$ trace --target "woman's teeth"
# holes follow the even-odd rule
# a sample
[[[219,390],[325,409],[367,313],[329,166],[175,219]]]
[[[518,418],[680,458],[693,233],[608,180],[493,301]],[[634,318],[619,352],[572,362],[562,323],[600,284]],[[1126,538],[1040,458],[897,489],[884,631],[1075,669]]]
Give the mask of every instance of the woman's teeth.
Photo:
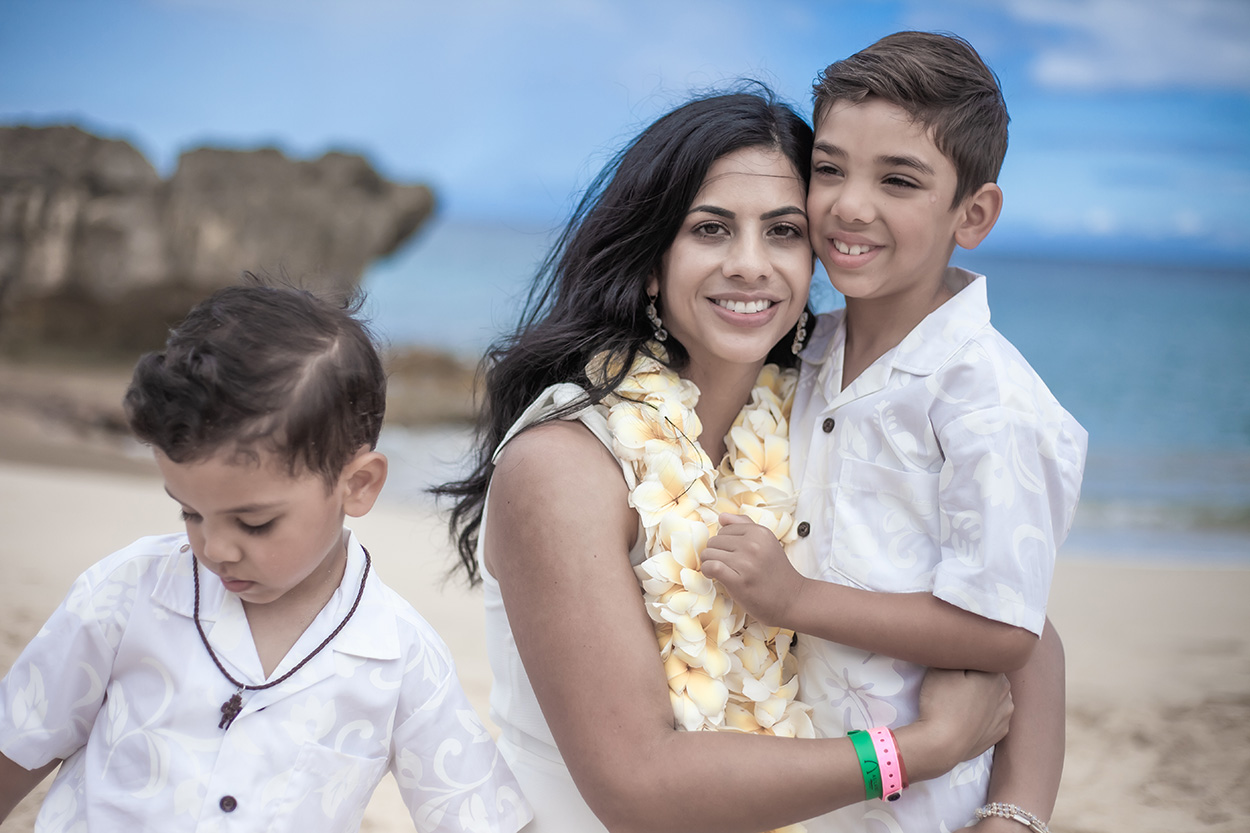
[[[718,299],[714,302],[734,313],[756,313],[768,309],[775,302],[767,300],[743,301],[737,301],[722,299]]]

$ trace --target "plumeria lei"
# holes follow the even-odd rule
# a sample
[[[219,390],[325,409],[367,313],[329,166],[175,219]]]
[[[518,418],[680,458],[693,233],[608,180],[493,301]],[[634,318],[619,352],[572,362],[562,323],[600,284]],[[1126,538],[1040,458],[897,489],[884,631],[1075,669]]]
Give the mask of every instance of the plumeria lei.
[[[629,495],[630,505],[639,513],[646,535],[646,560],[635,568],[665,665],[676,722],[686,730],[731,730],[791,737],[814,737],[809,707],[796,700],[798,682],[790,649],[793,631],[763,625],[746,613],[720,586],[700,573],[701,552],[717,529],[719,512],[739,513],[772,530],[784,546],[794,540],[795,489],[789,475],[789,418],[798,372],[765,364],[746,404],[726,437],[726,455],[716,468],[698,443],[702,427],[694,409],[700,395],[697,386],[649,356],[641,355],[612,396],[604,400],[615,454],[633,467],[638,482]],[[587,372],[604,371],[602,357]],[[652,354],[663,355],[661,346],[649,344]]]

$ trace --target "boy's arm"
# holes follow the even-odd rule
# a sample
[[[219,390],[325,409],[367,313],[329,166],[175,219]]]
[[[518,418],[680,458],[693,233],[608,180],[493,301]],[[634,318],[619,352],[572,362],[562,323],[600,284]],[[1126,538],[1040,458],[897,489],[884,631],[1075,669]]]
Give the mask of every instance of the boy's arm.
[[[1065,744],[1065,661],[1062,642],[1048,619],[1040,641],[1025,667],[1009,675],[1015,708],[1010,724],[1009,734],[996,745],[987,801],[1015,805],[1046,822],[1051,818],[1057,795],[1064,762]],[[985,833],[1017,833],[1024,830],[1018,822],[1000,818],[989,818],[975,826]]]
[[[14,762],[5,755],[0,754],[0,822],[4,821],[21,800],[32,790],[54,769],[60,764],[61,760],[54,760],[36,770],[29,770]]]
[[[1007,672],[1023,668],[1038,640],[1034,633],[968,612],[926,593],[895,593],[873,592],[803,577],[793,567],[772,532],[740,516],[720,516],[722,527],[704,549],[702,567],[705,574],[721,583],[735,600],[762,622],[864,650],[931,667]]]

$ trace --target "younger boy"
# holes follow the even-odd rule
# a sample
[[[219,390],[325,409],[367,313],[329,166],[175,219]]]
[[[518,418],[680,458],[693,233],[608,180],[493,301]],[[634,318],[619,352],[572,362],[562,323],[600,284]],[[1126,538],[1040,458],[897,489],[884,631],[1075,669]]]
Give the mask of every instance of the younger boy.
[[[386,381],[376,349],[353,313],[295,289],[246,285],[222,290],[195,308],[171,334],[163,352],[147,354],[138,363],[124,403],[134,435],[151,445],[167,491],[180,506],[187,532],[143,538],[89,568],[0,684],[0,820],[58,762],[61,768],[40,810],[36,830],[263,830],[346,831],[358,829],[368,799],[387,769],[393,772],[417,830],[518,831],[531,817],[518,786],[460,688],[449,651],[431,627],[376,575],[368,552],[342,522],[369,512],[387,476],[387,460],[375,449],[384,413]]]
[[[813,247],[847,307],[818,319],[805,351],[791,421],[791,474],[798,488],[797,535],[788,552],[803,576],[789,569],[776,540],[731,515],[704,553],[704,568],[756,617],[802,633],[796,646],[803,699],[820,734],[828,736],[914,720],[925,666],[1006,671],[1022,667],[1041,633],[1056,551],[1069,529],[1079,494],[1087,437],[1016,350],[990,325],[984,277],[948,265],[955,246],[976,247],[999,216],[1003,195],[995,182],[1007,145],[1007,114],[996,79],[969,45],[957,37],[907,32],[895,34],[826,69],[815,88],[815,144],[807,207]],[[808,823],[814,831],[951,830],[968,825],[986,798],[991,752],[937,780],[911,785],[897,801],[855,805]]]

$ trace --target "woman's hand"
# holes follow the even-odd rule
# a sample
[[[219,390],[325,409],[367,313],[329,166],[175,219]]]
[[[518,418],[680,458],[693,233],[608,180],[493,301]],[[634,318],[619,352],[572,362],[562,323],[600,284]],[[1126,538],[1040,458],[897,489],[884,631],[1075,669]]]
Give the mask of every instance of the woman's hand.
[[[944,773],[960,762],[974,758],[991,747],[1006,735],[1013,708],[1009,685],[1004,675],[996,673],[929,669],[922,684],[919,697],[920,714],[916,722],[897,731],[900,749],[913,780],[924,780]],[[923,763],[917,768],[912,765],[913,760]]]

